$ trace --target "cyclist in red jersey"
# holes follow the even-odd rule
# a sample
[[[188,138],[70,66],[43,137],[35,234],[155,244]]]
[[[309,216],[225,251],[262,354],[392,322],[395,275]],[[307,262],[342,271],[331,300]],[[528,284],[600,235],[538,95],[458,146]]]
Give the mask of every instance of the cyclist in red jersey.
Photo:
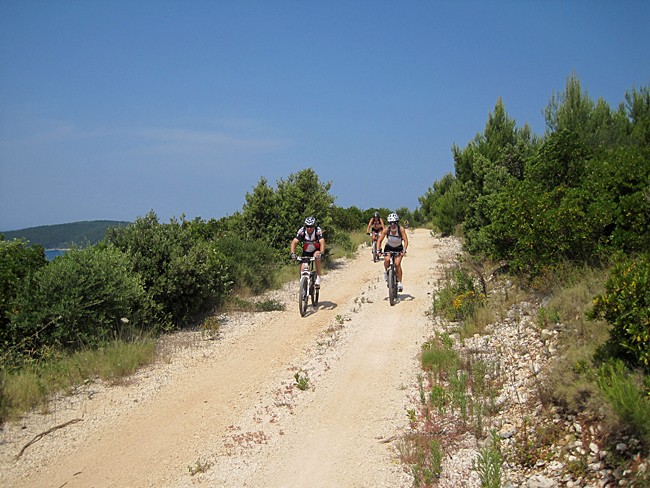
[[[315,282],[315,287],[320,288],[321,270],[321,257],[325,250],[325,240],[321,228],[316,226],[316,221],[314,217],[310,216],[305,219],[304,226],[300,228],[291,243],[291,258],[296,259],[295,251],[297,246],[301,241],[303,244],[303,249],[302,256],[308,257],[315,256],[316,270],[317,274]]]

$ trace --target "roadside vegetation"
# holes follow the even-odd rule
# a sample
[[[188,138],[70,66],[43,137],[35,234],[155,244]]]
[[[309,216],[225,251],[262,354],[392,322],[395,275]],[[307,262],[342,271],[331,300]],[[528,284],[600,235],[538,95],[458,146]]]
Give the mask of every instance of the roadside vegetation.
[[[436,181],[420,200],[422,214],[440,235],[456,235],[463,241],[464,255],[449,265],[447,278],[435,291],[431,312],[436,324],[433,336],[422,348],[419,406],[408,413],[413,429],[400,446],[403,461],[411,468],[416,486],[434,486],[441,471],[439,460],[463,434],[472,433],[481,449],[473,464],[483,487],[497,487],[510,482],[503,474],[503,465],[528,469],[555,460],[566,479],[579,479],[584,483],[595,482],[605,471],[611,483],[650,487],[650,417],[650,150],[650,90],[646,87],[629,91],[614,111],[603,100],[591,101],[574,74],[568,78],[565,93],[554,94],[544,112],[548,131],[539,138],[510,118],[499,100],[483,131],[464,148],[454,146],[455,173]],[[505,379],[499,376],[499,351],[493,351],[493,361],[486,361],[483,352],[462,346],[472,337],[500,333],[499,326],[506,317],[515,318],[525,307],[535,311],[537,332],[543,337],[557,337],[548,368],[538,373],[535,402],[543,408],[521,421],[513,442],[506,449],[499,434],[485,428],[501,409],[496,399]],[[578,438],[576,452],[556,452],[571,435],[559,427],[565,422],[588,433]],[[600,456],[597,463],[588,466],[589,449]],[[513,432],[500,433],[507,439]]]

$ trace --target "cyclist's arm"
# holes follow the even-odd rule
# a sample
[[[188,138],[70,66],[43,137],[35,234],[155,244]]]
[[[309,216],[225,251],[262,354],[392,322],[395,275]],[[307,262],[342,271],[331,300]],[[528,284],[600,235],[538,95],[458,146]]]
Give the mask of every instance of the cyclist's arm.
[[[370,233],[370,230],[372,222],[372,217],[368,223],[367,228],[367,234]]]
[[[299,242],[300,241],[296,238],[294,238],[291,243],[291,254],[295,254],[295,250],[297,245]]]
[[[325,249],[325,239],[321,237],[319,240],[320,248],[319,250],[322,255],[324,255]]]
[[[382,230],[379,234],[377,242],[377,248],[378,250],[381,249],[381,244],[384,238],[385,234],[385,230]]]
[[[409,245],[407,233],[405,229],[406,228],[401,228],[401,232],[403,241],[403,252],[406,253],[408,246]]]

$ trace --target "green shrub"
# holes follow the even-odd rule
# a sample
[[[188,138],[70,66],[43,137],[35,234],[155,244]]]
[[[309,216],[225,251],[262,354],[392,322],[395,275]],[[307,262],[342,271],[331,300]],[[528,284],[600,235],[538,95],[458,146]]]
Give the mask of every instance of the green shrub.
[[[646,255],[632,259],[626,260],[615,265],[606,284],[606,292],[594,299],[594,307],[590,314],[591,318],[603,318],[612,325],[610,336],[609,350],[616,356],[629,361],[631,365],[641,367],[648,371],[650,370],[650,258]]]
[[[612,406],[624,428],[630,432],[640,436],[646,447],[650,447],[650,419],[647,414],[650,410],[650,398],[644,395],[644,387],[640,382],[636,382],[634,378],[620,361],[603,364],[598,371],[598,376],[597,380],[599,388]]]
[[[264,241],[253,239],[244,239],[237,236],[227,236],[218,239],[215,244],[215,249],[226,257],[228,265],[229,276],[232,280],[235,288],[241,290],[249,290],[256,295],[272,287],[278,267],[278,253]]]
[[[72,250],[36,271],[23,284],[14,301],[8,333],[12,351],[15,355],[42,356],[50,349],[63,349],[74,350],[86,347],[92,347],[117,338],[129,338],[134,331],[149,328],[155,328],[160,324],[159,311],[143,287],[140,276],[131,272],[131,263],[126,255],[112,246],[102,247],[93,246],[84,250]]]
[[[449,320],[462,321],[472,317],[480,306],[485,302],[485,296],[482,292],[478,290],[473,277],[469,272],[459,267],[447,272],[447,284],[435,294],[433,301],[433,308],[434,312],[443,315]]]
[[[150,292],[153,298],[171,318],[174,326],[181,327],[191,324],[201,312],[221,303],[225,297],[229,284],[224,257],[218,250],[214,242],[205,240],[197,230],[197,224],[173,219],[167,224],[160,224],[155,213],[151,212],[127,227],[109,229],[107,240],[129,255],[133,264],[133,271],[143,276],[145,289]]]
[[[11,307],[11,303],[15,298],[22,281],[26,279],[29,275],[47,264],[42,246],[30,246],[26,241],[20,240],[5,241],[0,234],[0,348],[7,346],[9,341],[7,336],[9,319],[8,315]]]
[[[491,434],[491,442],[487,445],[481,448],[477,456],[473,461],[473,468],[479,476],[481,488],[501,488],[501,469],[503,461],[503,457],[500,445],[500,439],[497,433],[493,431]]]

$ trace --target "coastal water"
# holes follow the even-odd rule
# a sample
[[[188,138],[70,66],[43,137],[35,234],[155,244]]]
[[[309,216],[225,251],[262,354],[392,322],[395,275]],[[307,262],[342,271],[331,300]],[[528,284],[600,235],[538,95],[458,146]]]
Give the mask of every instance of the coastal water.
[[[54,258],[63,254],[67,251],[66,250],[56,249],[46,249],[45,252],[45,256],[48,261],[52,261]]]

